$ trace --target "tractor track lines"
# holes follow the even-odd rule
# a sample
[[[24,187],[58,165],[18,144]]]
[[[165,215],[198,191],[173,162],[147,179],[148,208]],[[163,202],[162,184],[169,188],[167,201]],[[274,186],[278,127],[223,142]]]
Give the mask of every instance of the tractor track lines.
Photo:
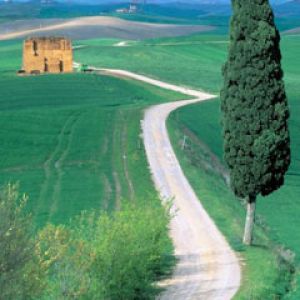
[[[73,136],[74,128],[81,114],[77,112],[68,116],[59,133],[57,137],[57,143],[55,147],[45,162],[43,166],[44,170],[44,181],[41,187],[39,199],[38,204],[39,202],[38,209],[45,203],[47,198],[51,196],[52,202],[49,218],[53,215],[59,197],[60,189],[60,185],[63,173],[62,170],[62,166],[63,162],[67,155],[70,149],[71,140]]]
[[[123,168],[129,190],[129,196],[130,200],[133,200],[135,197],[135,193],[134,188],[128,169],[128,163],[127,144],[127,129],[126,122],[124,122],[124,124],[121,134],[121,149],[123,149],[123,154],[122,152],[123,160]]]
[[[64,172],[63,172],[62,168],[65,158],[66,158],[71,146],[72,141],[75,127],[80,117],[80,114],[78,114],[72,118],[70,122],[69,133],[66,140],[65,147],[62,151],[60,156],[57,161],[56,160],[54,164],[55,176],[55,181],[53,189],[52,199],[52,203],[50,211],[50,214],[49,219],[54,214],[57,209],[57,204],[59,200],[60,196],[61,188],[61,183]]]

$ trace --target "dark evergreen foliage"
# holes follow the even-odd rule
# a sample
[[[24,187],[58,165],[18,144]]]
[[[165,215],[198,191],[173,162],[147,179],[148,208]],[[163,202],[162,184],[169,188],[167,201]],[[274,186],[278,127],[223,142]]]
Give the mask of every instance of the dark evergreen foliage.
[[[284,183],[284,176],[290,164],[290,141],[287,121],[289,117],[289,112],[283,79],[283,73],[281,68],[280,35],[274,23],[274,16],[268,0],[233,0],[233,16],[231,20],[230,46],[228,60],[224,67],[224,86],[221,92],[221,106],[223,117],[225,158],[230,170],[232,188],[238,197],[249,197],[253,199],[260,193],[265,196],[277,189]]]

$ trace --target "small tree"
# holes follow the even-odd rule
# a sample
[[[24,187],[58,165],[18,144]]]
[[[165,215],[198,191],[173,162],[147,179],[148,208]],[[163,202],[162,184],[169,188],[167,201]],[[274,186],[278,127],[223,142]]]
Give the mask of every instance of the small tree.
[[[19,198],[17,186],[13,185],[10,185],[0,190],[0,292],[0,299],[30,299],[39,295],[43,287],[42,274],[34,249],[35,243],[32,237],[32,224],[30,215],[26,214],[25,210],[27,199],[26,197]]]
[[[244,238],[244,243],[248,245],[252,243],[252,234],[255,217],[255,208],[256,198],[259,193],[265,196],[280,188],[284,182],[284,176],[290,164],[290,141],[287,122],[289,117],[289,113],[283,80],[283,73],[281,68],[280,35],[274,23],[274,16],[268,0],[232,0],[233,16],[231,20],[229,55],[223,71],[224,79],[224,84],[221,94],[221,108],[223,116],[223,130],[225,159],[230,170],[231,184],[233,190],[236,195],[247,199],[247,213]]]

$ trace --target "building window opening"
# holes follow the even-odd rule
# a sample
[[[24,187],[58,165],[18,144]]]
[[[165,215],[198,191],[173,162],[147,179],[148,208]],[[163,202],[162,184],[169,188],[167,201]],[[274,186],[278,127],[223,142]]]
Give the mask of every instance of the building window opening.
[[[33,41],[33,47],[34,55],[37,56],[38,56],[38,51],[37,53],[38,49],[38,45],[37,41]]]
[[[64,72],[64,65],[63,61],[60,60],[59,65],[59,69],[60,73]]]
[[[49,69],[48,60],[46,57],[44,60],[44,72],[49,72]]]

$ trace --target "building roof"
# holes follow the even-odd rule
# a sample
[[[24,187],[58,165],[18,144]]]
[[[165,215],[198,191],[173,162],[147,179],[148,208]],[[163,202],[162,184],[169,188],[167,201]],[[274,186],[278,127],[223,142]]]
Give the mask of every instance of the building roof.
[[[26,39],[26,41],[53,41],[55,42],[65,40],[71,40],[65,37],[63,37],[47,36],[49,37],[44,36],[42,37],[31,37]]]

